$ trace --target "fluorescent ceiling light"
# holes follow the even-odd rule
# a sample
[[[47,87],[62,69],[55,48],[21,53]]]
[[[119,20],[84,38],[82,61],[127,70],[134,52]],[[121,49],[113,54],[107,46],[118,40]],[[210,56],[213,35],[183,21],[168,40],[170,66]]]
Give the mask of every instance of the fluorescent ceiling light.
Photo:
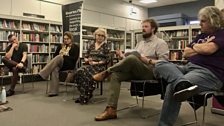
[[[191,21],[188,23],[193,24],[200,24],[200,21],[196,20],[195,21]]]
[[[140,0],[141,3],[143,3],[147,4],[157,2],[157,0]]]

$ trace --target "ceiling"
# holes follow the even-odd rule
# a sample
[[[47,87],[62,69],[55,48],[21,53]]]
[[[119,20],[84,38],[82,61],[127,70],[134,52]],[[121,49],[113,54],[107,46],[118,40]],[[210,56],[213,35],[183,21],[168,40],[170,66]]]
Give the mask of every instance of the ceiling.
[[[196,1],[198,0],[157,0],[158,2],[148,4],[144,4],[139,2],[141,0],[121,0],[127,2],[127,3],[131,3],[129,2],[132,1],[132,5],[133,4],[149,8],[163,6],[167,5],[171,5],[175,4],[189,2]]]
[[[127,3],[130,3],[130,1],[133,1],[131,2],[132,4],[148,8],[163,6],[167,5],[171,5],[175,4],[189,2],[196,1],[198,0],[157,0],[158,2],[148,4],[144,4],[139,2],[140,0],[119,0]],[[81,0],[37,0],[40,1],[44,1],[60,4],[66,4],[79,1]]]

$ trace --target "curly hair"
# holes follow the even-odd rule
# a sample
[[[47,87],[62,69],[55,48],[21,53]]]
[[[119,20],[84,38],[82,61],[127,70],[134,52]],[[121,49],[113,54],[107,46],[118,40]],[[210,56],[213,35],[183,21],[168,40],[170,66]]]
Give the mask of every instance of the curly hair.
[[[211,26],[215,29],[220,29],[224,28],[224,20],[222,12],[216,7],[214,6],[207,6],[203,8],[199,11],[198,16],[199,17],[203,17],[205,18],[210,22]]]

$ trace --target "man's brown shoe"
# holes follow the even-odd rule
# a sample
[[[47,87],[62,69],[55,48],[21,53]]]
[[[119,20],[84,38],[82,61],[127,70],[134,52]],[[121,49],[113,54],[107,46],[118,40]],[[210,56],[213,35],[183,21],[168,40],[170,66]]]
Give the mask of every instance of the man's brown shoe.
[[[105,70],[106,71],[103,71],[94,75],[93,74],[93,79],[96,81],[102,81],[111,74],[109,72]]]
[[[117,118],[116,109],[114,107],[108,106],[107,106],[104,112],[99,115],[98,115],[95,117],[95,121],[102,121],[110,119],[116,119]]]

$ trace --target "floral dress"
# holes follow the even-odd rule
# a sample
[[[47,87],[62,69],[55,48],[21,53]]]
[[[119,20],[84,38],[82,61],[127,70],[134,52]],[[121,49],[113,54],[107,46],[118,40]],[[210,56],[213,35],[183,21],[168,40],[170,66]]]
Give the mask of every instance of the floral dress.
[[[88,50],[86,56],[85,54],[85,58],[92,58],[94,62],[104,61],[105,63],[105,64],[87,65],[85,65],[80,68],[75,72],[74,79],[75,84],[77,84],[77,87],[80,93],[80,95],[78,99],[77,99],[79,103],[84,104],[88,103],[89,99],[93,96],[92,94],[95,89],[97,82],[94,80],[93,80],[92,76],[95,74],[105,70],[107,65],[109,62],[109,47],[107,43],[103,43],[100,48],[99,47],[96,51],[95,47],[95,43],[89,46],[91,47]]]

